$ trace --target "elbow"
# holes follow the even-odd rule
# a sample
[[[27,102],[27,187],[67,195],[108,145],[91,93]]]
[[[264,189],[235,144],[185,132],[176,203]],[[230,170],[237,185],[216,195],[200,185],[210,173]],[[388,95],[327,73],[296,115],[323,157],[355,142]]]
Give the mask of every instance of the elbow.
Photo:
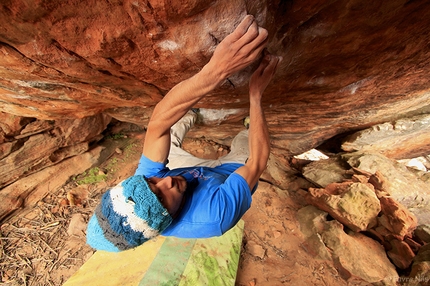
[[[267,160],[264,164],[260,164],[258,167],[257,171],[260,175],[266,170],[267,166]]]
[[[261,158],[260,156],[259,160],[252,160],[254,159],[250,157],[247,162],[246,164],[253,172],[255,174],[259,177],[262,173],[266,170],[267,166],[268,157],[264,158]]]

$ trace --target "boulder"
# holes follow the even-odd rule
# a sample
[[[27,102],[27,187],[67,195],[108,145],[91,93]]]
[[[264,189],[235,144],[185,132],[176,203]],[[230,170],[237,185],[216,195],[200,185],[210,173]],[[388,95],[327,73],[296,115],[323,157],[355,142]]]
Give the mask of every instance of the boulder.
[[[300,225],[300,229],[306,239],[316,233],[322,233],[324,229],[325,223],[327,220],[327,212],[321,210],[311,205],[308,205],[298,210],[297,214],[297,218]]]
[[[326,189],[320,189],[310,188],[306,198],[307,202],[328,213],[334,218],[354,231],[364,231],[377,225],[377,217],[381,209],[380,203],[375,194],[374,190],[367,185],[360,183],[347,182],[345,183],[334,183],[327,186]]]
[[[422,241],[426,243],[430,243],[430,225],[426,224],[422,225],[418,225],[413,234],[417,237]]]
[[[51,136],[48,132],[43,134],[38,134],[30,137],[19,149],[0,161],[0,176],[1,180],[0,187],[3,187],[30,173],[34,170],[38,170],[51,164],[49,157],[58,149],[61,144],[61,138]]]
[[[0,149],[5,151],[8,155],[0,159],[0,188],[4,187],[14,182],[19,179],[27,176],[49,166],[59,163],[63,160],[83,153],[89,149],[89,144],[100,140],[102,131],[106,128],[111,119],[109,116],[101,114],[80,119],[65,119],[54,121],[39,120],[31,121],[20,119],[20,122],[28,121],[26,125],[16,124],[15,131],[11,132],[16,135],[8,138],[9,142],[0,143]]]
[[[322,239],[326,246],[331,251],[333,259],[337,264],[337,268],[341,277],[351,284],[358,284],[364,280],[368,285],[372,283],[383,282],[387,285],[395,285],[399,277],[394,266],[389,260],[383,248],[379,243],[368,237],[362,234],[353,232],[345,232],[342,224],[336,221],[330,221],[326,223],[326,228],[322,235]]]
[[[383,197],[379,198],[381,206],[382,214],[379,218],[379,222],[385,227],[390,230],[395,237],[400,240],[404,240],[405,236],[412,237],[414,231],[417,226],[417,218],[405,207],[392,198],[390,197]]]
[[[300,225],[300,231],[303,233],[305,240],[304,244],[309,253],[313,255],[315,258],[323,260],[331,260],[331,255],[329,251],[323,241],[321,235],[325,229],[325,225],[327,221],[327,213],[311,205],[308,205],[298,210],[297,214],[297,218]]]
[[[73,176],[75,176],[83,172],[93,166],[99,158],[101,153],[104,148],[99,146],[84,153],[62,161],[52,166],[43,169],[7,186],[0,191],[0,200],[3,202],[0,205],[0,221],[17,210],[31,208],[39,201],[51,192],[60,188]]]
[[[430,38],[430,4],[425,1],[392,0],[388,2],[332,1],[309,0],[299,1],[250,0],[238,1],[219,0],[171,1],[105,1],[89,0],[84,4],[69,0],[46,3],[38,0],[12,0],[0,5],[0,111],[20,116],[49,120],[86,117],[105,113],[117,119],[146,126],[151,109],[174,85],[198,72],[209,60],[217,44],[231,32],[246,14],[253,14],[258,23],[269,31],[268,50],[284,58],[272,83],[268,86],[263,105],[271,131],[274,150],[289,155],[301,154],[337,135],[343,135],[377,124],[429,113],[430,88],[427,75],[430,71],[430,56],[426,48]],[[248,112],[248,80],[254,66],[231,77],[199,103],[198,107],[213,109],[229,109],[237,111],[213,125],[226,123],[238,127]],[[426,142],[419,140],[424,146],[415,145],[414,150],[428,149]],[[230,128],[228,133],[233,136],[236,128]],[[214,131],[208,138],[213,139],[218,134]]]
[[[368,153],[355,152],[342,155],[343,159],[351,166],[365,171],[374,174],[378,171],[385,179],[385,181],[390,183],[384,185],[390,196],[404,206],[417,217],[419,224],[425,224],[430,223],[430,214],[428,211],[430,208],[430,185],[405,166],[406,165],[401,164],[378,153]]]
[[[426,244],[426,245],[422,247],[416,256],[414,257],[411,271],[408,277],[406,277],[406,286],[416,286],[427,285],[430,281],[430,244]]]
[[[371,127],[355,133],[346,138],[341,147],[345,151],[349,152],[369,150],[373,152],[378,152],[389,158],[400,159],[419,157],[420,155],[428,153],[430,149],[430,115],[429,114],[408,118],[403,118],[393,122],[388,122],[375,125]]]
[[[429,172],[422,174],[411,169],[393,159],[388,158],[379,153],[357,151],[359,152],[345,153],[335,156],[329,159],[312,162],[302,169],[304,177],[318,185],[326,186],[329,184],[353,179],[358,182],[357,174],[364,174],[367,181],[373,185],[376,191],[378,197],[385,196],[389,196],[404,206],[417,217],[419,224],[425,224],[430,223],[430,214],[427,209],[430,209],[430,185],[428,179],[430,177]]]
[[[406,242],[395,239],[394,239],[390,241],[392,249],[386,252],[388,256],[396,267],[403,270],[407,269],[411,264],[415,255],[414,253]]]
[[[347,171],[350,167],[338,156],[330,158],[314,161],[303,167],[302,173],[306,179],[312,182],[318,186],[324,188],[331,183],[339,183],[350,177]]]

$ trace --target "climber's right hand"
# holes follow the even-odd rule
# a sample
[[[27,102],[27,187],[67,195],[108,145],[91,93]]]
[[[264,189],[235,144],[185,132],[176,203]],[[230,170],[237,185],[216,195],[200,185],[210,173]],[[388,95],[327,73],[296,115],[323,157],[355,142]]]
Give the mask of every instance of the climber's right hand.
[[[256,60],[267,44],[268,34],[267,30],[258,26],[253,16],[248,14],[231,34],[230,34],[219,43],[210,61],[205,67],[211,69],[219,77],[220,83],[222,81],[236,72],[246,67]]]

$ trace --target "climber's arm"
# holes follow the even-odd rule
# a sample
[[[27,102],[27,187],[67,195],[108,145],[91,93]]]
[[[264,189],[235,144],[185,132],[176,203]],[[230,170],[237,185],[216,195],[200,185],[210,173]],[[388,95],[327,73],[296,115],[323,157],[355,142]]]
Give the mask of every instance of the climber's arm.
[[[267,37],[267,30],[258,27],[252,15],[247,15],[234,31],[218,44],[210,61],[205,65],[201,71],[192,77],[180,83],[170,90],[162,100],[156,105],[148,125],[143,151],[143,154],[150,159],[157,162],[166,162],[170,149],[170,128],[205,95],[215,88],[229,76],[252,63],[259,55],[265,46]]]
[[[250,79],[250,116],[249,139],[249,143],[250,155],[245,165],[235,171],[246,180],[251,190],[252,190],[258,181],[260,176],[266,168],[270,152],[270,141],[268,129],[261,103],[262,96],[265,89],[274,75],[281,58],[279,57],[267,54],[263,59],[259,66]]]

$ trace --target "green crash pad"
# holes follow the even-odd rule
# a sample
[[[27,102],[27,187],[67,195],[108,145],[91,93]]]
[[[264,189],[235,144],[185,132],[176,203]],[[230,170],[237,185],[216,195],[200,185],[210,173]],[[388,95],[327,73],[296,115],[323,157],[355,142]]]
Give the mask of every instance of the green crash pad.
[[[243,235],[244,223],[241,219],[237,225],[222,236],[204,239],[184,239],[160,236],[136,248],[117,253],[97,251],[63,286],[100,285],[193,285],[234,285],[238,266]]]

